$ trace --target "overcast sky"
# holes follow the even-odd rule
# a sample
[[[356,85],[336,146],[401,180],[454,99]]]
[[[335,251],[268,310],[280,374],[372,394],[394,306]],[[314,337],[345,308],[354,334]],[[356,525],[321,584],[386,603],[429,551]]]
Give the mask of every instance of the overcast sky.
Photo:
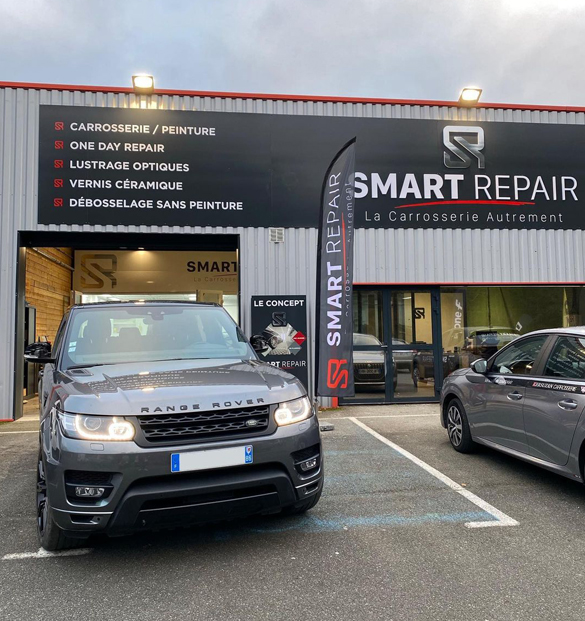
[[[473,84],[484,88],[483,101],[585,106],[585,0],[94,0],[0,0],[0,81],[129,86],[132,73],[140,71],[154,74],[159,88],[276,93],[449,100],[456,98],[462,86]]]

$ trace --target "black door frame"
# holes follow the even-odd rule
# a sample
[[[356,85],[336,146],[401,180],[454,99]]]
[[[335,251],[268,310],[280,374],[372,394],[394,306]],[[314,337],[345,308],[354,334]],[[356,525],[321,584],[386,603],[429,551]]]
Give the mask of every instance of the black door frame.
[[[386,373],[385,392],[381,393],[379,398],[360,398],[358,393],[353,398],[339,398],[340,405],[404,403],[421,403],[438,402],[443,379],[440,287],[436,286],[414,285],[406,284],[402,285],[356,285],[353,290],[370,291],[380,291],[382,295],[382,309],[383,331],[384,337],[387,342],[383,344],[386,361],[386,369],[391,371]],[[406,291],[414,293],[429,293],[431,297],[431,314],[432,344],[409,344],[402,346],[393,345],[391,294],[397,291]],[[434,397],[395,397],[393,384],[394,378],[393,351],[413,350],[433,352],[434,384]],[[354,351],[379,351],[379,347],[369,346],[356,346]]]

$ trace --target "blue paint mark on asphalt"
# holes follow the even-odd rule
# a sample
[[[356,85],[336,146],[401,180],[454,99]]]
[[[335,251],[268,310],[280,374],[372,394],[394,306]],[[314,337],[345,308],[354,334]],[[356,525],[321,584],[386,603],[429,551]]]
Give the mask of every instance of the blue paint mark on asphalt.
[[[286,526],[281,523],[267,524],[258,528],[252,527],[246,530],[259,533],[270,532],[283,532],[302,528],[303,531],[310,532],[339,531],[345,528],[418,525],[427,523],[485,521],[495,521],[494,517],[484,511],[448,514],[434,513],[422,515],[407,516],[390,514],[384,515],[351,517],[347,516],[341,516],[330,518],[321,518],[312,515],[308,515]]]
[[[358,450],[326,450],[326,455],[329,457],[337,456],[354,455],[371,455],[376,454],[383,455],[387,455],[390,447],[384,449]],[[403,459],[407,459],[404,456],[397,452],[395,452],[395,456]]]
[[[337,433],[324,436],[325,470],[324,496],[314,510],[302,516],[290,517],[275,516],[249,519],[232,527],[213,529],[210,534],[217,541],[228,541],[234,537],[266,535],[291,532],[306,533],[339,533],[347,530],[451,524],[479,521],[497,521],[495,517],[479,508],[460,495],[455,493],[443,483],[390,447],[385,446],[366,432],[349,421],[342,420],[336,424]]]
[[[287,520],[275,518],[275,521],[267,521],[256,526],[237,527],[232,530],[217,530],[212,533],[215,541],[227,541],[234,537],[249,534],[275,534],[296,531],[301,531],[305,533],[320,533],[342,531],[348,529],[357,528],[418,526],[428,524],[469,522],[474,521],[497,521],[492,515],[482,511],[449,514],[433,513],[409,516],[388,514],[382,515],[352,517],[348,516],[338,516],[327,518],[323,518],[308,514],[304,516]]]

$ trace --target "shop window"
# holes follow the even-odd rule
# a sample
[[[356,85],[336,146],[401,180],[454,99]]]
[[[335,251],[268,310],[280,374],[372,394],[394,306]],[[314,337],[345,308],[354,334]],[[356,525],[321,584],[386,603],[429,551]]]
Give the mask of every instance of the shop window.
[[[375,337],[378,342],[384,342],[383,324],[382,305],[382,291],[357,290],[353,292],[353,308],[354,312],[353,319],[353,330],[355,335],[369,335]]]
[[[585,339],[574,337],[560,337],[557,342],[547,363],[545,369],[545,375],[560,378],[581,380],[585,379]]]
[[[441,308],[443,363],[444,377],[460,367],[468,367],[476,358],[488,358],[520,336],[535,330],[582,325],[585,319],[585,291],[583,287],[534,287],[454,287],[441,289]]]
[[[392,336],[401,344],[425,344],[429,345],[433,343],[432,328],[431,296],[429,292],[395,291],[391,293],[392,319]]]

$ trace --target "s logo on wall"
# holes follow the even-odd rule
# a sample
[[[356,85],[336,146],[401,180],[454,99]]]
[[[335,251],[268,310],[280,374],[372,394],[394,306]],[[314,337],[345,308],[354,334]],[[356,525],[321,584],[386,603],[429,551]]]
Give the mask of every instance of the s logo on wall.
[[[447,150],[444,152],[444,163],[447,168],[470,168],[474,157],[478,168],[485,169],[485,159],[482,151],[485,145],[484,132],[483,127],[461,126],[454,126],[450,125],[443,128],[443,143]]]
[[[252,296],[252,334],[262,336],[266,344],[265,348],[261,352],[257,352],[261,360],[290,373],[298,377],[308,390],[308,374],[306,296]]]
[[[117,280],[115,274],[117,270],[117,256],[114,254],[101,253],[95,254],[82,253],[79,259],[79,290],[83,291],[111,289],[114,290],[117,285]],[[105,284],[109,280],[109,287]]]

